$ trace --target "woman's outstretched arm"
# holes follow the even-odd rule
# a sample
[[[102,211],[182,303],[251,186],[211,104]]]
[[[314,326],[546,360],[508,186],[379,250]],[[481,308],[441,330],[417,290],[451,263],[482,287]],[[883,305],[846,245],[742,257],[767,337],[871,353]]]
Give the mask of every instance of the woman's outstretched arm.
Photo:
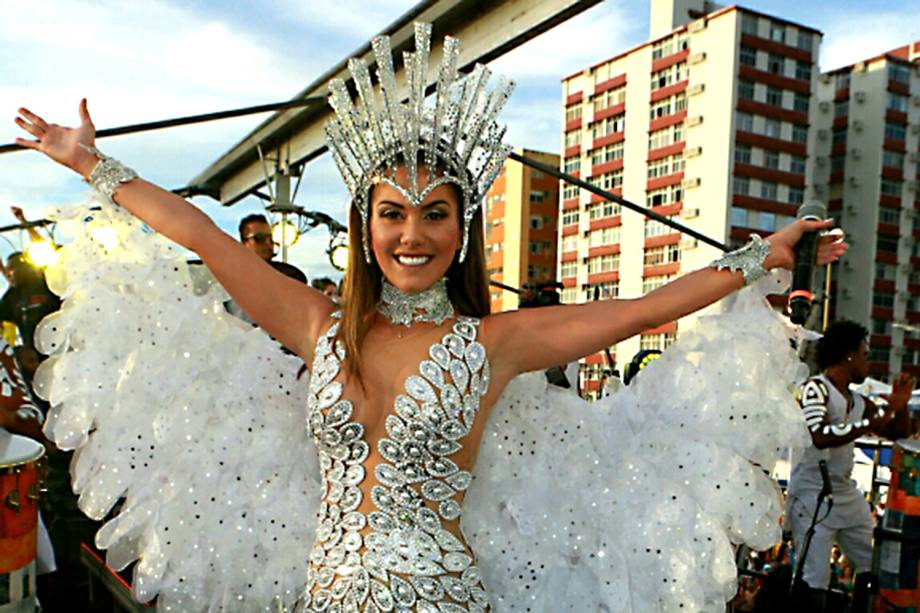
[[[490,317],[488,327],[494,368],[511,370],[503,374],[509,375],[552,367],[594,353],[641,332],[674,320],[706,307],[742,287],[744,280],[742,273],[725,269],[705,268],[683,276],[640,298],[632,299],[615,299],[572,305],[519,310]],[[798,221],[765,239],[771,247],[763,265],[767,270],[793,266],[793,248],[805,231],[828,229],[833,222],[814,222]],[[836,261],[846,250],[847,244],[832,235],[821,238],[817,263]]]
[[[252,319],[287,347],[309,361],[320,327],[335,306],[321,293],[278,272],[241,244],[217,227],[209,217],[184,199],[138,177],[120,185],[113,196],[116,202],[163,235],[196,253],[233,298]],[[16,139],[17,144],[36,150],[87,178],[100,159],[86,148],[94,145],[95,130],[84,99],[80,104],[80,126],[72,128],[47,123],[40,117],[23,108],[15,121],[23,129],[33,136],[36,140]]]

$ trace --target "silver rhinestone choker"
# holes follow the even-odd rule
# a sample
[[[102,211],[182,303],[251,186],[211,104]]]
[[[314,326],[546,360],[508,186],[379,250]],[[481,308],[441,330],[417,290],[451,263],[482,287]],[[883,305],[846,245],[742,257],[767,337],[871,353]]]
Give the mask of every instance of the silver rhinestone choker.
[[[439,325],[454,315],[454,309],[447,294],[446,279],[442,278],[429,288],[417,293],[405,293],[394,286],[384,279],[380,299],[377,305],[377,311],[388,319],[392,324],[409,326],[416,322],[432,322]]]

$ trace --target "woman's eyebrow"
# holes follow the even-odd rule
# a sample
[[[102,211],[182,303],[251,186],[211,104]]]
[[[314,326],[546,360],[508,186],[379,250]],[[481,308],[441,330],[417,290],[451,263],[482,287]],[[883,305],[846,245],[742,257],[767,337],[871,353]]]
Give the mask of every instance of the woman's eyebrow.
[[[392,206],[399,208],[405,208],[405,205],[397,202],[386,200],[382,200],[377,203],[377,206],[383,205],[387,205]]]
[[[440,199],[429,203],[423,204],[422,209],[426,209],[439,205],[447,205],[449,204],[446,200]]]

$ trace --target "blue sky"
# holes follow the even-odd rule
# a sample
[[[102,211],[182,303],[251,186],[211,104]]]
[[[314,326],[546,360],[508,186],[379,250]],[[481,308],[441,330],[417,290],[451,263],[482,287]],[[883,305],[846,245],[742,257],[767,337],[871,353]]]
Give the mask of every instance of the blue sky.
[[[25,105],[59,123],[74,122],[78,100],[86,95],[97,126],[101,128],[287,99],[413,6],[414,2],[394,0],[320,2],[312,0],[267,0],[252,2],[146,0],[142,2],[57,0],[11,1],[0,4],[0,143],[11,142],[18,133],[12,119],[18,106]],[[648,27],[648,1],[630,0],[600,4],[492,63],[492,68],[518,81],[518,87],[505,113],[512,145],[558,151],[560,124],[560,78],[645,41]],[[742,5],[815,27],[825,32],[820,63],[823,71],[920,39],[920,6],[915,0],[818,2],[752,1]],[[184,185],[265,118],[258,116],[103,140],[99,147],[136,168],[145,177],[169,188]],[[8,206],[21,205],[30,217],[38,217],[45,206],[81,202],[87,188],[68,171],[31,152],[0,155],[0,226],[13,222]],[[344,220],[347,195],[330,160],[322,159],[308,165],[297,203]],[[332,272],[323,254],[328,238],[323,230],[314,230],[293,248],[290,258],[312,278]],[[194,201],[228,231],[235,232],[236,220],[263,205],[251,199],[228,209],[205,197]],[[0,256],[14,248],[0,240]],[[572,46],[572,40],[591,42]]]

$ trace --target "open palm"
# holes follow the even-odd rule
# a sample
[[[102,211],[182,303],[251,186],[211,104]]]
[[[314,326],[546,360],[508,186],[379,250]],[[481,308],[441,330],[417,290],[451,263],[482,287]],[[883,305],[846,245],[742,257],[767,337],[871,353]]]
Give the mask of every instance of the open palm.
[[[94,146],[95,128],[88,112],[86,100],[82,99],[79,106],[80,123],[75,129],[52,123],[47,123],[44,119],[25,108],[20,108],[15,121],[18,126],[33,136],[34,140],[17,138],[16,143],[21,146],[39,151],[56,161],[84,175],[88,174],[97,160],[95,156],[85,150],[81,145]]]

